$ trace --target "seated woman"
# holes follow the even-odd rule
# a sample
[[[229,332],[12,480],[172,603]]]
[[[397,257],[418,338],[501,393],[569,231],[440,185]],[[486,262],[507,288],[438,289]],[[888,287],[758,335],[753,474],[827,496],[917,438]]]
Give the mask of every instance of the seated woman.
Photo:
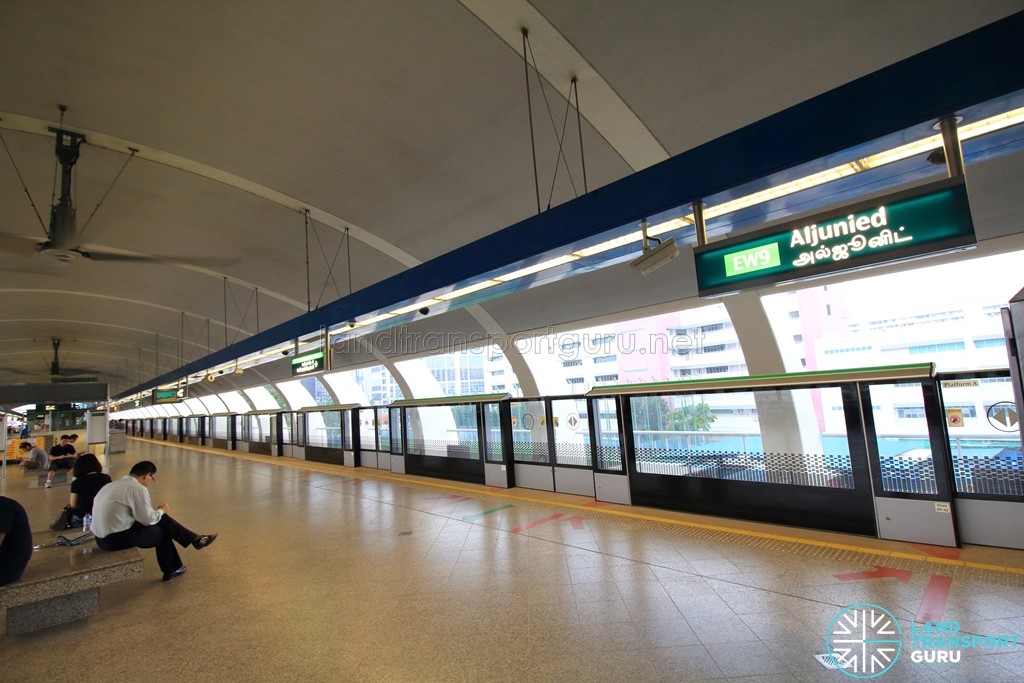
[[[91,453],[85,453],[76,460],[73,470],[74,481],[72,482],[69,503],[71,510],[70,527],[81,527],[85,514],[92,514],[93,502],[96,495],[102,487],[111,482],[111,477],[102,471],[102,466],[95,455]]]

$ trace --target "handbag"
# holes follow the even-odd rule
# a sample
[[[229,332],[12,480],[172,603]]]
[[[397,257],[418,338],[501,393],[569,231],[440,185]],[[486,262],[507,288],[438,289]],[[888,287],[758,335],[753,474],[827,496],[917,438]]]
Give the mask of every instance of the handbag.
[[[63,530],[69,527],[69,523],[72,510],[69,506],[65,506],[57,515],[50,524],[49,528],[56,531]]]

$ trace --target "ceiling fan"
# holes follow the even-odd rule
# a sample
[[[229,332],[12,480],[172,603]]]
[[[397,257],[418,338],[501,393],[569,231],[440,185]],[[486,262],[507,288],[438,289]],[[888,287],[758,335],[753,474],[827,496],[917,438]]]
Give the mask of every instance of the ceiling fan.
[[[0,367],[0,371],[16,375],[26,375],[44,377],[49,377],[51,382],[74,382],[97,381],[100,372],[96,370],[82,369],[72,369],[62,368],[59,356],[59,351],[62,341],[58,338],[51,338],[53,349],[53,358],[50,364],[49,371],[10,367]]]
[[[59,198],[51,208],[45,241],[14,235],[0,235],[0,250],[23,255],[41,254],[56,264],[65,265],[80,259],[95,261],[121,261],[179,263],[199,265],[226,265],[238,261],[230,258],[199,258],[126,253],[122,250],[109,250],[93,245],[86,250],[82,248],[81,233],[77,225],[75,208],[72,199],[73,170],[79,158],[81,144],[87,140],[84,134],[57,128],[49,127],[49,131],[55,134],[55,154],[61,169]],[[129,160],[134,157],[136,150],[132,149],[132,156]],[[61,105],[62,116],[66,108]],[[36,243],[29,247],[30,242]]]

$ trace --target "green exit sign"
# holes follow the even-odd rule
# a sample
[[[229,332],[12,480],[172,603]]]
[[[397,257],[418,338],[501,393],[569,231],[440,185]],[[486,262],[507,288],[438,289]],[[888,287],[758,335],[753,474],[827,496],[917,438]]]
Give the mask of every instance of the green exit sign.
[[[976,239],[965,186],[961,178],[945,180],[792,222],[746,234],[694,249],[699,296],[714,295],[847,270],[974,245]]]

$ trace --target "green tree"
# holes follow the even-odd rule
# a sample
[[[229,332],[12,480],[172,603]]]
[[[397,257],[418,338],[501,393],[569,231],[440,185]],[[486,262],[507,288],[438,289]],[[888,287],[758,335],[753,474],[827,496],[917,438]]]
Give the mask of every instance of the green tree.
[[[692,405],[686,405],[670,413],[666,421],[668,429],[678,431],[710,431],[712,423],[717,420],[717,416],[711,410],[706,401]]]

